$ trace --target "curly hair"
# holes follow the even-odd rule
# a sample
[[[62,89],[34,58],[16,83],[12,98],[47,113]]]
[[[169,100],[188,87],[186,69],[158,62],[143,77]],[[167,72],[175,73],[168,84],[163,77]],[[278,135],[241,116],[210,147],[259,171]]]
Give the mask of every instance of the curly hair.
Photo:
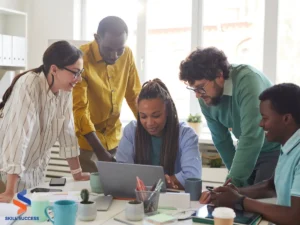
[[[180,66],[180,70],[179,79],[183,81],[187,82],[192,86],[196,80],[200,80],[204,79],[209,80],[213,80],[217,77],[217,73],[221,70],[223,74],[224,79],[228,79],[229,75],[229,69],[230,65],[224,52],[214,47],[208,47],[210,48],[199,49],[199,48],[192,52],[186,59],[181,62]]]
[[[140,93],[137,101],[139,102],[146,99],[153,99],[158,98],[162,100],[165,104],[167,113],[167,119],[162,138],[162,146],[160,156],[160,164],[169,175],[173,175],[175,170],[175,165],[177,154],[179,147],[179,124],[177,112],[176,108],[168,89],[164,83],[159,79],[154,79],[151,81],[145,82]],[[146,131],[141,123],[139,114],[138,116],[137,121],[137,127],[135,137],[135,147],[136,151],[135,158],[135,163],[140,164],[151,164],[150,154],[152,146],[150,134]]]
[[[260,94],[259,99],[261,101],[263,101],[270,100],[272,107],[278,114],[282,115],[287,114],[291,114],[294,119],[296,124],[300,126],[300,88],[298,85],[291,83],[283,83],[281,84],[275,85],[265,90]]]

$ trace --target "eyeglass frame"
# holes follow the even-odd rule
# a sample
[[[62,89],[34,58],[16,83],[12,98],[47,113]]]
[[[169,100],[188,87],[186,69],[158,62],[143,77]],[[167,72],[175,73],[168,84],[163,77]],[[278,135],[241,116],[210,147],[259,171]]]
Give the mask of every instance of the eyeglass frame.
[[[74,75],[74,79],[78,78],[84,71],[84,67],[83,69],[76,72],[72,70],[65,67],[62,68],[70,72]]]
[[[196,92],[194,93],[198,93],[202,95],[207,93],[207,90],[206,92],[205,88],[209,82],[208,80],[203,87],[193,88],[189,86],[186,86],[187,89]]]

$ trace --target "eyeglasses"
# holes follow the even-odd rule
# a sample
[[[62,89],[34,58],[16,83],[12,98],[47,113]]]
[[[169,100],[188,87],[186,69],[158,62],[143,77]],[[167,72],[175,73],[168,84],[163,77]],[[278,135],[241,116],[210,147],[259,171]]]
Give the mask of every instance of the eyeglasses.
[[[189,90],[191,90],[195,92],[196,93],[202,94],[200,95],[206,94],[205,86],[206,88],[206,85],[210,82],[207,81],[203,87],[192,88],[192,87],[187,86],[186,88]]]
[[[84,67],[82,70],[78,71],[77,72],[69,69],[65,67],[62,69],[64,69],[70,72],[74,75],[74,79],[78,78],[84,71]]]

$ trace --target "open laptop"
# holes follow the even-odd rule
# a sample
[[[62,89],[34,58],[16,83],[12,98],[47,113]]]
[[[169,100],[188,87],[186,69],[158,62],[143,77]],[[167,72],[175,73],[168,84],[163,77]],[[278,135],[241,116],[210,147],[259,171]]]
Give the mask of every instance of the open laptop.
[[[157,182],[160,178],[164,182],[161,191],[166,191],[164,172],[162,166],[143,165],[137,164],[118,163],[114,162],[108,162],[98,161],[97,166],[99,173],[100,181],[105,195],[112,195],[113,197],[126,198],[135,198],[136,178],[138,176],[144,182],[145,186],[151,186]]]

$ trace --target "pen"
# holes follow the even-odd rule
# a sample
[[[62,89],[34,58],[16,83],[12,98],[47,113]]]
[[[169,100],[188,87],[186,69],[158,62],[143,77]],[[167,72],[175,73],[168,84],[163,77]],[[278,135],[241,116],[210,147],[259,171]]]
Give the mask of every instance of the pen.
[[[133,224],[128,222],[117,218],[114,218],[114,220],[124,224],[131,225],[135,225]]]
[[[223,186],[227,186],[231,181],[233,179],[229,178],[224,184]]]

